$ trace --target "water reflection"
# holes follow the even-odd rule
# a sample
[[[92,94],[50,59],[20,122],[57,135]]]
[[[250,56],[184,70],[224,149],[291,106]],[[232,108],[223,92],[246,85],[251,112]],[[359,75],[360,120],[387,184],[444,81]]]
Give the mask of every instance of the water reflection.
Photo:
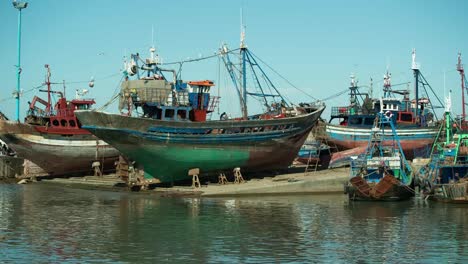
[[[147,194],[123,193],[71,189],[55,186],[37,184],[25,186],[0,185],[0,259],[16,261],[27,261],[33,257],[40,262],[83,262],[87,261],[134,262],[193,262],[206,263],[233,262],[237,263],[310,262],[318,261],[339,263],[352,262],[420,262],[425,263],[447,261],[461,262],[466,256],[468,236],[467,225],[467,210],[463,205],[429,204],[417,200],[400,203],[349,203],[344,195],[257,197],[228,199],[172,198],[162,198]]]

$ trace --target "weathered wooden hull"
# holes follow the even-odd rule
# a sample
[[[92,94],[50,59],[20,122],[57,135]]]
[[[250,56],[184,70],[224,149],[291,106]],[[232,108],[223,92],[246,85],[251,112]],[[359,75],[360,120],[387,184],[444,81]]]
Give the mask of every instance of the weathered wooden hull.
[[[329,124],[327,124],[326,129],[327,139],[330,145],[336,146],[339,150],[344,150],[367,146],[371,132],[371,128],[359,128]],[[407,159],[411,159],[415,157],[414,153],[415,149],[429,148],[433,143],[439,129],[435,127],[433,128],[397,128],[396,131],[403,150]],[[384,132],[389,135],[392,134],[390,128]]]
[[[350,200],[357,201],[398,201],[407,200],[414,196],[414,192],[410,191],[408,187],[402,186],[395,186],[389,191],[384,195],[378,198],[370,197],[364,195],[358,191],[355,187],[347,185],[349,186],[345,187],[347,188],[346,193],[347,193]]]
[[[162,182],[170,182],[188,179],[187,173],[189,169],[199,168],[202,175],[224,171],[231,171],[236,167],[241,167],[242,171],[256,171],[286,168],[291,164],[319,117],[324,108],[322,107],[312,113],[298,117],[264,120],[228,121],[186,122],[176,122],[123,116],[90,111],[77,111],[76,115],[85,128],[98,137],[104,140],[116,148],[124,155],[137,162],[146,173]]]
[[[428,198],[435,201],[449,203],[461,203],[468,204],[468,179],[462,178],[457,181],[443,184],[437,184],[432,187],[429,192],[425,193]]]
[[[370,183],[365,179],[360,176],[356,176],[350,179],[348,183],[345,188],[345,193],[348,194],[349,199],[355,201],[397,201],[406,200],[414,196],[414,190],[408,185],[402,183],[394,177],[390,175],[387,175],[379,180],[376,184],[375,182]]]
[[[69,174],[77,174],[88,173],[92,171],[92,166],[93,161],[100,161],[104,170],[112,170],[115,168],[114,163],[117,159],[119,154],[117,150],[101,140],[90,134],[86,135],[81,135],[65,136],[40,133],[30,125],[14,122],[0,120],[0,138],[12,148],[16,152],[19,157],[29,160],[36,164],[51,176],[57,176]]]

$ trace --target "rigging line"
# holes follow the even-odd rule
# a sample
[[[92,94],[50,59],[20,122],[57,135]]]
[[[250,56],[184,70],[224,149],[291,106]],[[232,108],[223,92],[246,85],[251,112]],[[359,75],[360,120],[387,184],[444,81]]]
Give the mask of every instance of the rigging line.
[[[42,84],[42,85],[35,87],[32,88],[25,91],[21,92],[21,94],[25,94],[30,92],[36,89],[37,89],[41,88],[45,86],[45,84]],[[4,102],[15,98],[13,97],[8,97],[6,98],[0,99],[0,102]]]
[[[195,62],[212,58],[217,57],[223,53],[225,54],[228,53],[232,53],[241,49],[239,48],[236,49],[227,51],[228,52],[214,52],[216,53],[212,55],[199,58],[193,59],[184,60],[171,62],[167,63],[161,63],[161,65],[171,65],[184,63]]]
[[[95,78],[94,82],[103,80],[111,78],[120,74],[122,73],[120,72],[116,73],[114,73],[106,76],[102,78],[96,80]],[[86,81],[76,81],[66,82],[66,84],[74,84],[85,83],[89,83],[90,81],[88,80]],[[50,83],[53,84],[64,84],[62,83]]]
[[[304,91],[300,89],[294,85],[288,80],[271,67],[260,58],[250,51],[249,52],[260,61],[263,63],[271,70],[275,73],[281,78],[294,88],[308,96],[313,99],[318,101],[318,99],[309,94]]]
[[[114,102],[117,97],[121,95],[120,93],[115,93],[117,92],[120,85],[124,77],[125,76],[122,76],[115,89],[114,88],[113,96],[109,101],[102,106],[96,109],[99,111],[101,111],[108,107],[108,106]]]
[[[95,111],[101,111],[108,107],[111,104],[120,96],[120,93],[119,93],[115,95],[107,102],[107,103],[100,107],[94,110]]]
[[[218,57],[218,61],[217,76],[217,83],[218,81],[217,90],[217,95],[220,99],[220,88],[221,82],[220,78],[221,74],[221,58]],[[218,98],[217,111],[218,116],[220,113],[220,107],[219,100]]]
[[[120,80],[116,86],[116,88],[114,90],[113,95],[116,95],[114,94],[118,93],[118,89],[121,85],[122,82],[125,77],[123,74]]]
[[[349,91],[348,87],[347,89],[342,91],[330,96],[323,99],[320,100],[322,101],[326,101],[334,98],[344,94],[348,92]]]
[[[267,82],[267,84],[271,85],[271,86],[276,92],[281,99],[281,100],[285,102],[286,106],[288,104],[287,102],[275,86],[263,70],[256,61],[252,54],[251,54],[249,50],[246,50],[246,54],[248,58],[250,63],[250,57],[255,64],[260,72],[262,73],[263,77]],[[290,103],[292,104],[291,101]]]

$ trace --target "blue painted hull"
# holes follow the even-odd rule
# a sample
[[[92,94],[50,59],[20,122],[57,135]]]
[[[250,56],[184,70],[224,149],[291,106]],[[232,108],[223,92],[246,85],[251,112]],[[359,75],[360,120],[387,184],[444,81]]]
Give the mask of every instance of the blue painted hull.
[[[360,128],[327,124],[326,131],[329,144],[337,146],[339,150],[344,150],[367,146],[371,132],[371,128]],[[417,149],[427,148],[429,150],[438,132],[438,128],[420,128],[415,127],[411,128],[397,128],[396,130],[405,155],[408,159],[412,159],[415,155],[414,150]],[[386,134],[391,135],[390,129],[385,131]]]

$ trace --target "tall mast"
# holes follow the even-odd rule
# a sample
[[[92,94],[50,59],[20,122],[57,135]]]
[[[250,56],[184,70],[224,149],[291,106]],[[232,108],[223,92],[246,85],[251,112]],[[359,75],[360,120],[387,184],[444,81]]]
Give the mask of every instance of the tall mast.
[[[241,105],[243,119],[246,120],[248,119],[247,102],[247,98],[246,77],[246,57],[247,47],[245,44],[245,27],[243,23],[243,19],[242,8],[241,10],[241,29],[240,44],[241,66],[240,79],[241,77],[241,88],[242,92]]]
[[[463,64],[461,62],[461,54],[459,51],[458,56],[457,70],[460,74],[461,78],[462,98],[462,123],[465,122],[466,117],[465,106],[465,77]]]
[[[413,49],[412,54],[412,69],[414,74],[415,80],[415,109],[414,111],[416,118],[420,119],[419,118],[419,113],[420,115],[419,108],[419,100],[418,96],[419,89],[418,91],[419,77],[419,71],[420,67],[419,63],[416,62],[416,53],[415,49]]]
[[[391,96],[391,75],[388,71],[388,68],[386,72],[384,75],[384,80],[383,84],[384,90],[384,97],[387,98]]]
[[[445,141],[446,146],[450,143],[451,135],[450,119],[451,105],[451,92],[449,92],[449,96],[446,98],[445,113],[446,132],[446,143]]]
[[[51,74],[49,65],[47,64],[45,64],[46,72],[45,84],[47,85],[47,91],[48,99],[46,109],[46,113],[49,114],[50,114],[52,102],[51,101],[51,85],[50,78]]]

